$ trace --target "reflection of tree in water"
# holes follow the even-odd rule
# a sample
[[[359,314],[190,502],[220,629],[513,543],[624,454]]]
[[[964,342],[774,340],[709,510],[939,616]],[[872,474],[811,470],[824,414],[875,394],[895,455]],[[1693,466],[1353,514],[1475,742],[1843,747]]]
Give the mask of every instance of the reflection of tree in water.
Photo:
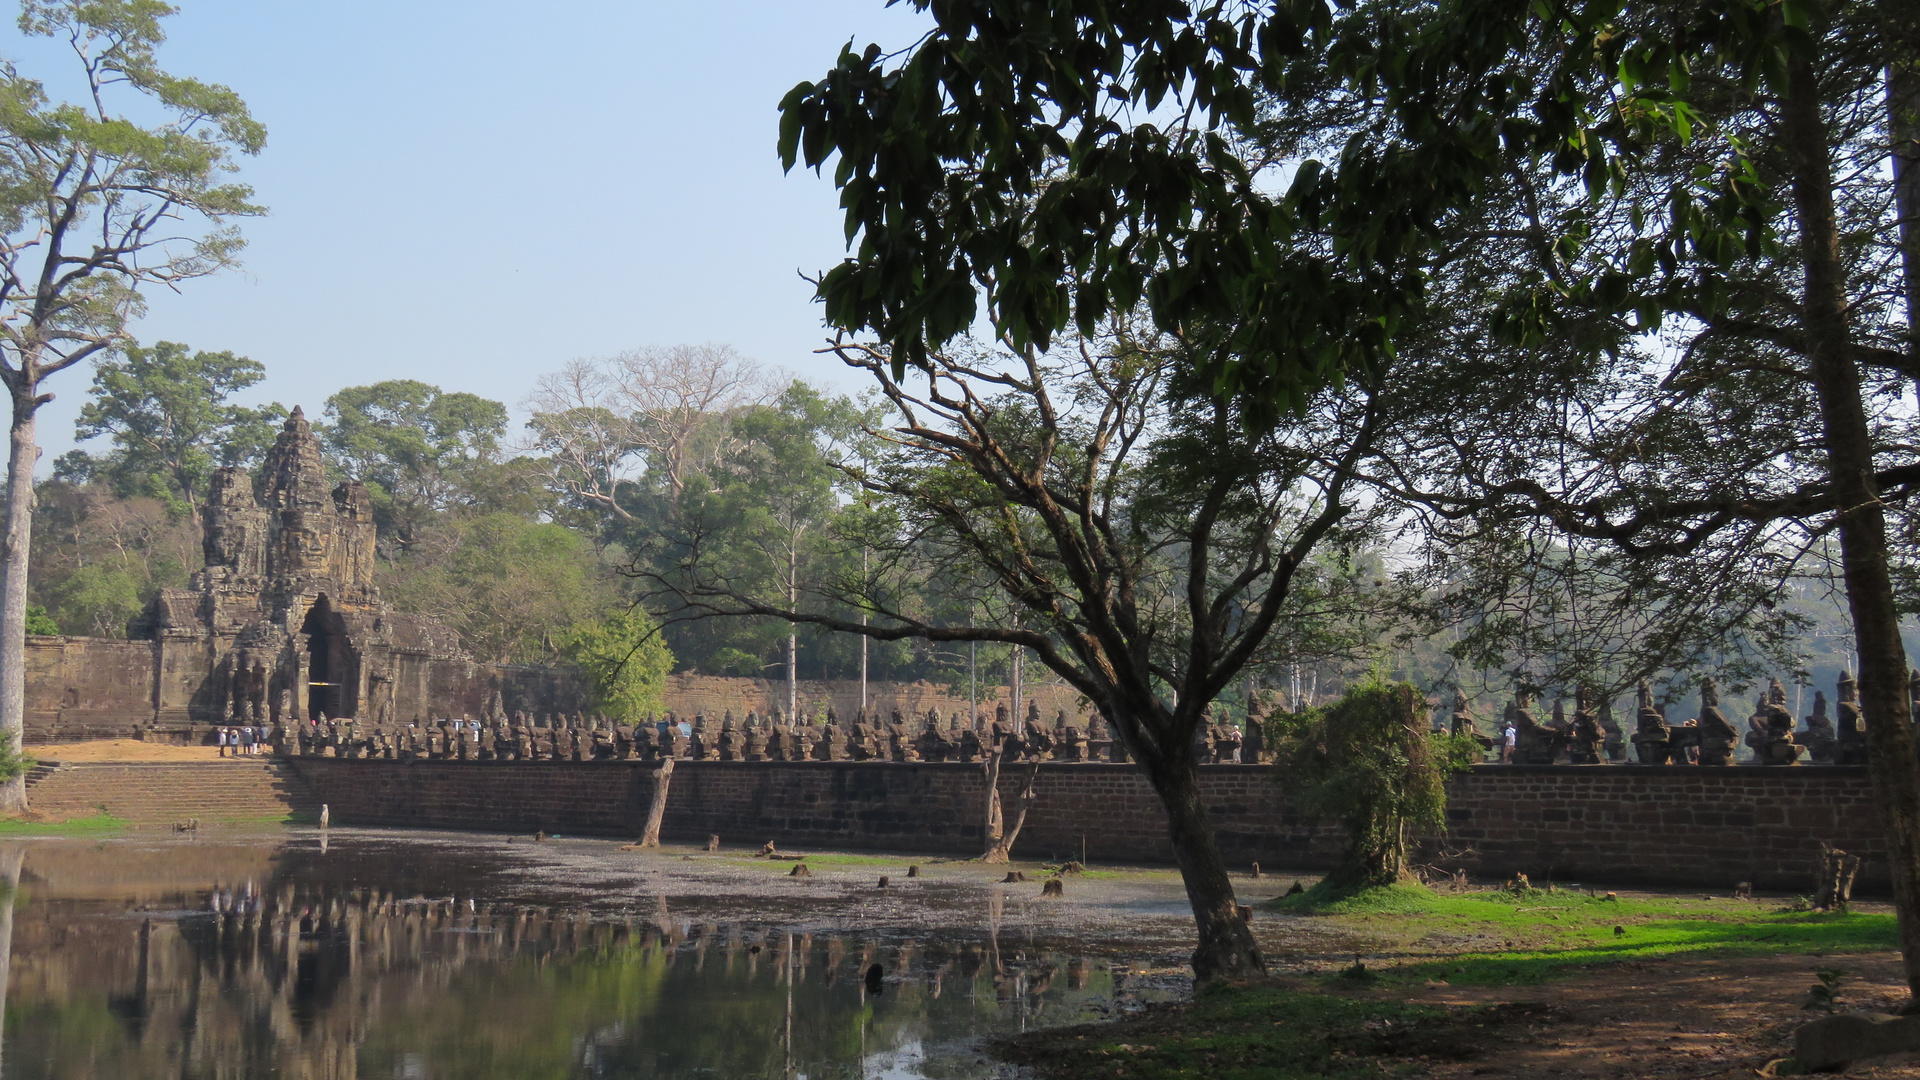
[[[676,923],[662,898],[631,920],[612,920],[553,908],[490,904],[461,897],[406,898],[372,888],[342,888],[305,880],[281,880],[256,891],[243,884],[170,899],[185,911],[133,911],[108,901],[31,898],[19,914],[6,1019],[5,1073],[10,1079],[57,1076],[68,1080],[276,1076],[305,1080],[378,1077],[779,1076],[786,1070],[789,1037],[794,1070],[815,1078],[861,1076],[863,1060],[1022,1025],[1040,1007],[1070,1019],[1107,994],[1110,980],[1088,978],[1085,962],[1069,962],[1067,987],[1058,986],[1055,958],[1027,950],[1002,951],[997,932],[984,941],[896,941],[834,934],[791,934],[754,924]],[[876,962],[888,974],[882,994],[870,997],[861,973]]]

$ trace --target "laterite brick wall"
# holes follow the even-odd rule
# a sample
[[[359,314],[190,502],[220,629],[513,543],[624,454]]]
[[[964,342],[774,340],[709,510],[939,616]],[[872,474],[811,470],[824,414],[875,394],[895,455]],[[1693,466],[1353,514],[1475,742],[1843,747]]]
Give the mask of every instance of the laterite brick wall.
[[[1885,888],[1884,844],[1864,768],[1480,766],[1451,781],[1448,831],[1424,844],[1423,858],[1484,876],[1527,873],[1536,881],[1686,885],[1722,889],[1746,880],[1763,889],[1806,889],[1818,844],[1824,840],[1865,857],[1861,888]],[[663,833],[670,839],[698,840],[717,833],[726,843],[756,846],[769,840],[794,851],[833,847],[969,854],[979,849],[983,771],[966,764],[681,761],[676,766]],[[650,798],[653,764],[633,762],[578,763],[400,762],[303,758],[294,765],[313,783],[336,823],[636,836]],[[1170,861],[1164,816],[1142,772],[1128,765],[1048,764],[1039,769],[1036,800],[1016,850],[1022,857],[1077,857],[1083,846],[1093,860]],[[1338,829],[1305,820],[1290,807],[1279,769],[1253,766],[1202,767],[1202,796],[1230,864],[1302,869],[1328,866],[1341,848]],[[1001,786],[1009,806],[1016,780],[1010,769]]]

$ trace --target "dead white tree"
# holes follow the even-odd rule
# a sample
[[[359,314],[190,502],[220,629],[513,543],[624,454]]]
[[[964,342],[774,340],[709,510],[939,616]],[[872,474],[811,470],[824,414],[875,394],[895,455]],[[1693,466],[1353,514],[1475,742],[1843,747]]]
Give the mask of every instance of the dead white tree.
[[[702,344],[631,350],[602,358],[577,360],[539,379],[528,401],[533,413],[531,447],[552,458],[564,489],[583,503],[629,521],[634,516],[630,505],[622,505],[623,492],[634,492],[648,473],[676,501],[690,474],[726,451],[725,419],[740,409],[771,402],[783,386],[782,373],[742,356],[730,345]]]
[[[1016,754],[1021,742],[1017,735],[1009,734],[999,746],[988,750],[983,766],[986,777],[986,798],[983,863],[1000,864],[1010,862],[1012,846],[1016,843],[1035,795],[1035,787],[1040,761],[1036,758],[1028,761],[1021,775],[1011,814],[1004,813],[998,789],[1000,776],[1008,754]]]

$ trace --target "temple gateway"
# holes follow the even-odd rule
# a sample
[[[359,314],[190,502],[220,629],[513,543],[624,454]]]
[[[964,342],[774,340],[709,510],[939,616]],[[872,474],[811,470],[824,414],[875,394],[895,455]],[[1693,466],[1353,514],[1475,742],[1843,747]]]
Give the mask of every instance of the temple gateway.
[[[185,588],[163,590],[129,629],[128,641],[55,636],[29,639],[27,742],[117,735],[197,742],[207,726],[257,717],[264,721],[351,717],[389,723],[485,713],[491,707],[542,712],[577,711],[583,707],[577,683],[566,669],[476,664],[462,649],[457,633],[432,618],[393,611],[383,603],[373,578],[377,539],[369,492],[359,480],[329,486],[319,444],[301,410],[295,407],[266,458],[258,491],[245,468],[217,470],[203,512],[205,565]]]

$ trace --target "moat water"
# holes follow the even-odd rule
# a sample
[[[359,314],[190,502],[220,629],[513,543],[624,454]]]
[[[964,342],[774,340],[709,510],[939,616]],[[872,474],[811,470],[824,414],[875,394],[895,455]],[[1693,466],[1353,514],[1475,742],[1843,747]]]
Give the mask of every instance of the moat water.
[[[4,1030],[0,1032],[0,1077],[102,1080],[288,1077],[304,1080],[625,1077],[965,1078],[1000,1075],[986,1045],[994,1037],[1035,1027],[1097,1020],[1183,993],[1180,967],[1190,930],[1176,878],[1150,872],[1071,882],[1065,900],[1040,899],[1038,882],[1001,885],[971,865],[929,863],[908,879],[909,858],[816,858],[811,879],[741,853],[630,853],[608,842],[299,829],[282,833],[0,840],[0,888],[15,880],[13,906],[0,912]]]

